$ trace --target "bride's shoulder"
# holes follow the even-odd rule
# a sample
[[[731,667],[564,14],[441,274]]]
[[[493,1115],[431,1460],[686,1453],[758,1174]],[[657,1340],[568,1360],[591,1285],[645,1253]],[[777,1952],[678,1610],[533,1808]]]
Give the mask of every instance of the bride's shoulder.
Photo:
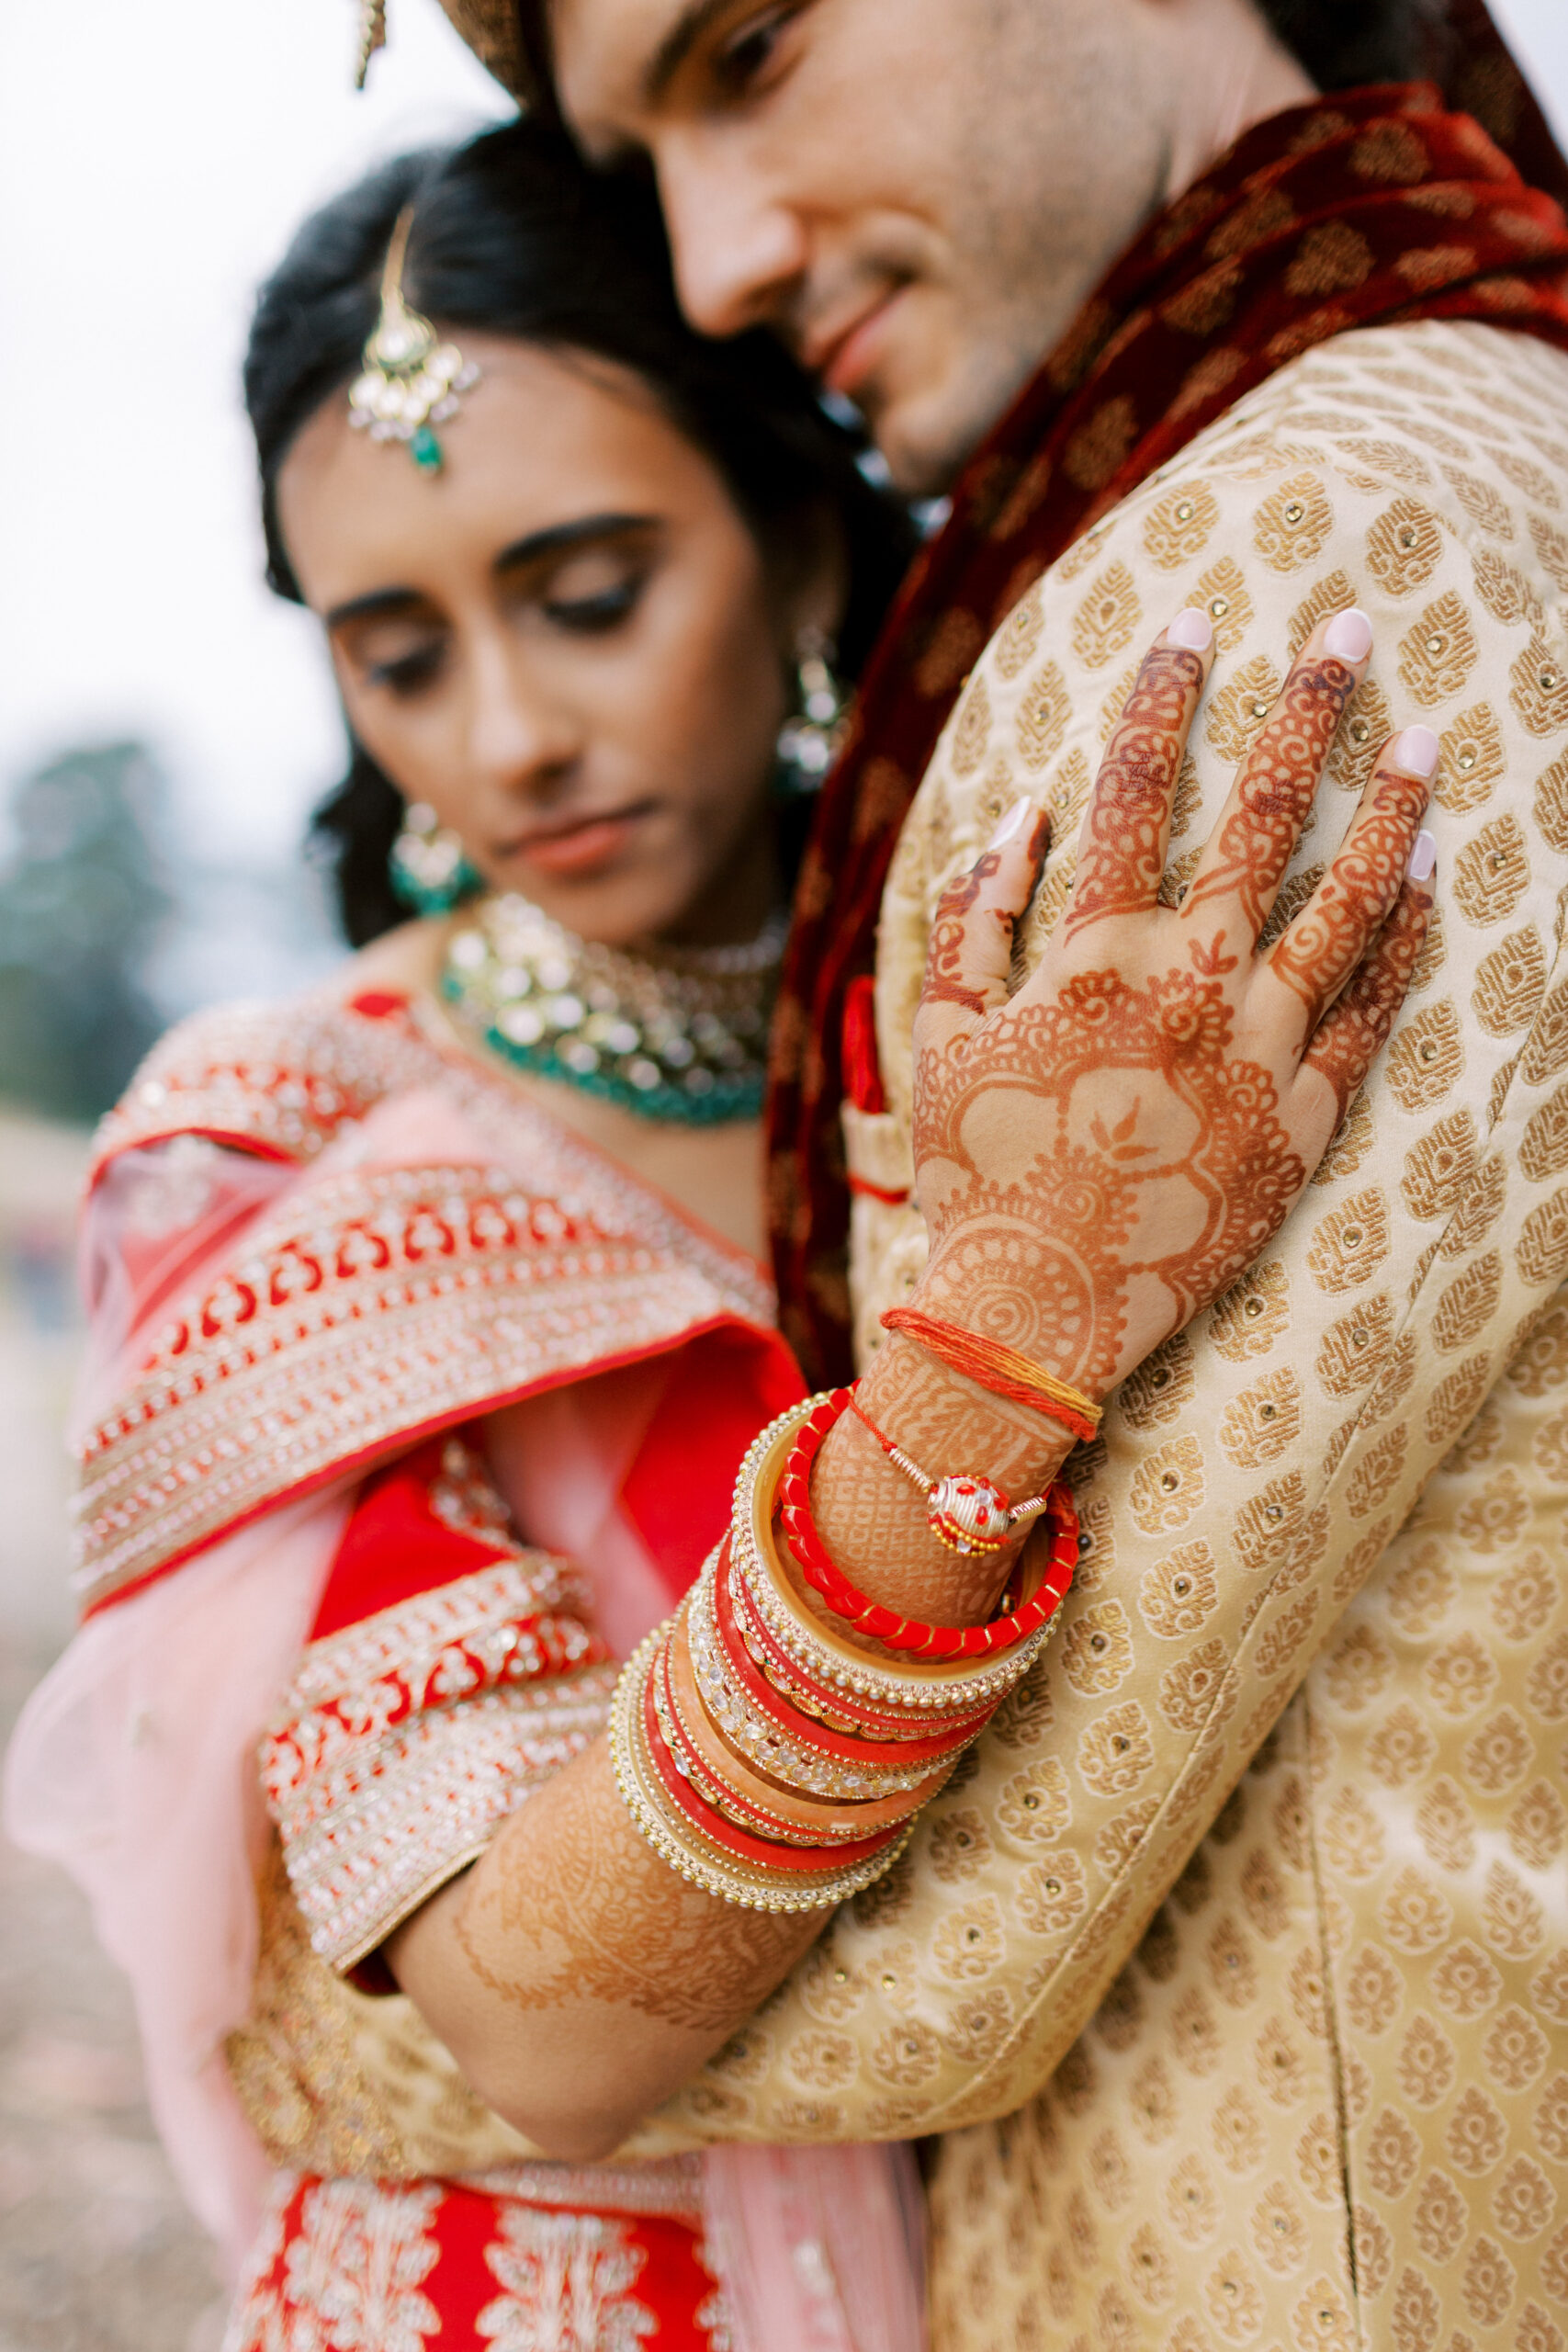
[[[294,1161],[312,1157],[345,1122],[360,1117],[389,1093],[427,1076],[432,1048],[412,1014],[412,1001],[433,988],[439,970],[442,925],[422,922],[402,926],[351,956],[312,988],[280,1000],[233,1001],[203,1008],[176,1024],[158,1042],[99,1129],[93,1158],[95,1170],[129,1148],[190,1134]]]
[[[365,945],[344,960],[326,983],[326,993],[345,1004],[363,995],[383,992],[410,998],[432,992],[437,984],[445,945],[450,926],[445,918],[420,918],[402,924]]]

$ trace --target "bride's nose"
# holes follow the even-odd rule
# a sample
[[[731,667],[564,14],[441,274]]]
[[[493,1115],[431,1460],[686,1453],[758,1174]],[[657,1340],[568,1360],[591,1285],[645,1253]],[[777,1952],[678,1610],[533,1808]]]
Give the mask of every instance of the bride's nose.
[[[547,671],[513,644],[493,641],[476,647],[471,669],[467,753],[474,770],[507,794],[547,794],[568,775],[584,749],[584,729],[564,697],[553,690]]]

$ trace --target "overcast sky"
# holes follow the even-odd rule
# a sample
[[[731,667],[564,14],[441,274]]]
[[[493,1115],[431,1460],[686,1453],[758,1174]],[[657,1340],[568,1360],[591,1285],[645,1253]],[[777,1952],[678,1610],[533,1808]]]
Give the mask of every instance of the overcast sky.
[[[333,706],[310,623],[262,589],[249,449],[236,384],[249,298],[303,212],[381,153],[473,129],[508,107],[429,0],[389,0],[391,45],[375,62],[366,96],[350,87],[356,0],[0,0],[0,793],[36,761],[76,742],[131,733],[145,737],[174,775],[192,849],[204,857],[278,856],[298,834],[306,808],[334,774],[340,747]],[[1568,0],[1506,0],[1506,19],[1561,126],[1568,130]]]

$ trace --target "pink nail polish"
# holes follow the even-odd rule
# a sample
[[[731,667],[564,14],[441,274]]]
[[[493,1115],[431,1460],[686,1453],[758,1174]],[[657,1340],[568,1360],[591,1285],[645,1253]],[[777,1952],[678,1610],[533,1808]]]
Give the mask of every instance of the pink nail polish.
[[[1423,882],[1428,879],[1434,872],[1437,860],[1437,843],[1435,835],[1424,830],[1417,833],[1409,856],[1406,868],[1407,877],[1413,881]]]
[[[1021,797],[1007,812],[987,844],[988,851],[998,849],[1010,840],[1019,831],[1033,805],[1028,797]]]
[[[1336,616],[1328,624],[1324,639],[1325,650],[1332,656],[1352,665],[1360,662],[1370,652],[1372,641],[1372,629],[1368,616],[1359,608],[1353,607]]]
[[[1189,607],[1180,612],[1168,628],[1166,634],[1168,642],[1173,646],[1200,652],[1207,652],[1213,640],[1213,628],[1207,614],[1198,607]]]
[[[1390,744],[1386,757],[1393,764],[1419,778],[1427,779],[1435,774],[1438,762],[1440,746],[1438,736],[1429,728],[1417,724],[1404,729]]]

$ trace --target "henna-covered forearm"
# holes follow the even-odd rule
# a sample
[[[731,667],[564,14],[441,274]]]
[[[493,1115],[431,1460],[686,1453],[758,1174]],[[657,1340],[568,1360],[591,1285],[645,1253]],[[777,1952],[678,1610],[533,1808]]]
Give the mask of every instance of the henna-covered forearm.
[[[634,1827],[615,1784],[607,1739],[601,1737],[514,1812],[473,1869],[436,1895],[388,1941],[391,1969],[482,2098],[549,2155],[580,2162],[606,2156],[754,2011],[819,1932],[825,1914],[784,1916],[730,1905],[689,1884],[660,1860]]]

